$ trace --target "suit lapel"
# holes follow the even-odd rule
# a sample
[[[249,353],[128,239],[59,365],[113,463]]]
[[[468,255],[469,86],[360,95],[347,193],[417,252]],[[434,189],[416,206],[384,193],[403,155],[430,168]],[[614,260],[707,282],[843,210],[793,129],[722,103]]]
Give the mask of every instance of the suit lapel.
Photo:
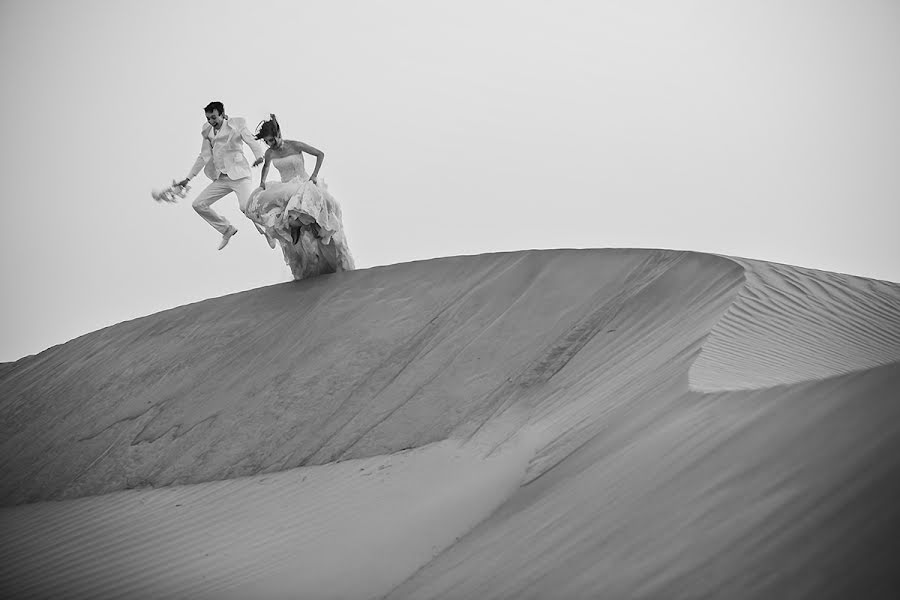
[[[210,138],[211,143],[214,147],[218,137],[219,138],[223,137],[224,130],[229,127],[230,129],[229,120],[227,116],[217,134],[214,127],[209,126],[209,130],[208,134]],[[228,134],[224,134],[224,139],[220,139],[217,141],[222,142],[226,140]]]
[[[230,130],[232,129],[227,115],[220,130],[219,134],[224,136],[226,139],[230,137],[230,133],[225,129]]]

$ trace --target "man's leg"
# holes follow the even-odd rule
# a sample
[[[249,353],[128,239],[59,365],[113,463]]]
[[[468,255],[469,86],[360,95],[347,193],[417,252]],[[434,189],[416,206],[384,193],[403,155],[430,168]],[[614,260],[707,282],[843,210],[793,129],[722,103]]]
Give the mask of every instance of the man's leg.
[[[192,205],[196,212],[214,228],[220,233],[224,235],[232,227],[229,221],[212,210],[211,205],[215,202],[233,191],[232,186],[228,183],[230,180],[220,178],[214,181],[202,191],[193,202]]]
[[[238,198],[240,210],[246,215],[248,208],[250,197],[254,189],[250,177],[235,180],[228,179],[231,189],[234,191]]]
[[[238,197],[239,205],[241,210],[254,225],[259,233],[265,236],[270,247],[275,249],[275,240],[269,236],[266,232],[251,216],[248,212],[250,198],[254,190],[250,177],[237,180],[230,180],[232,183],[232,188]]]

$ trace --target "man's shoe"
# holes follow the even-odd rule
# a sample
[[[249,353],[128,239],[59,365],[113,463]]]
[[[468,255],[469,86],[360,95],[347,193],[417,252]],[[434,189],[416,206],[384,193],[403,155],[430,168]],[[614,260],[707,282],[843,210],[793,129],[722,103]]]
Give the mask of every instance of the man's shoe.
[[[230,240],[232,236],[236,234],[238,230],[234,226],[230,226],[224,233],[218,249],[221,250],[226,247]]]

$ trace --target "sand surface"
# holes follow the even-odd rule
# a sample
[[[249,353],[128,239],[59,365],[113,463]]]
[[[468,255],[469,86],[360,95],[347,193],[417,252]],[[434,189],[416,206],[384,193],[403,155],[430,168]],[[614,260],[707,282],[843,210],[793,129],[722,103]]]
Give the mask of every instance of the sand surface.
[[[794,267],[697,253],[642,250],[559,250],[447,258],[338,274],[208,300],[99,330],[0,370],[0,533],[0,593],[20,597],[551,598],[899,598],[900,495],[892,484],[900,479],[900,285]]]

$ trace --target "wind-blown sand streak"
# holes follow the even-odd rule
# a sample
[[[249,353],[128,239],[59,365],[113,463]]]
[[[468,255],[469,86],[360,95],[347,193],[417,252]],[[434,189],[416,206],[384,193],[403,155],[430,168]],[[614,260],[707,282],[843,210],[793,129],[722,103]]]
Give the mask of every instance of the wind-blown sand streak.
[[[637,250],[567,250],[447,258],[339,274],[213,299],[107,328],[15,363],[0,378],[0,520],[24,544],[1,555],[3,586],[57,591],[71,585],[86,597],[114,597],[118,589],[154,597],[282,597],[403,598],[649,598],[892,597],[900,588],[892,569],[900,500],[887,484],[899,475],[900,285],[753,261],[684,252]],[[375,488],[353,474],[359,465],[409,464]],[[174,498],[191,498],[192,518],[183,526],[164,510]],[[395,493],[407,494],[406,504],[383,504]],[[137,576],[128,565],[155,565]],[[296,485],[314,472],[320,484]],[[78,554],[79,540],[94,549]],[[157,531],[143,538],[123,533]],[[460,511],[443,516],[449,502]]]

